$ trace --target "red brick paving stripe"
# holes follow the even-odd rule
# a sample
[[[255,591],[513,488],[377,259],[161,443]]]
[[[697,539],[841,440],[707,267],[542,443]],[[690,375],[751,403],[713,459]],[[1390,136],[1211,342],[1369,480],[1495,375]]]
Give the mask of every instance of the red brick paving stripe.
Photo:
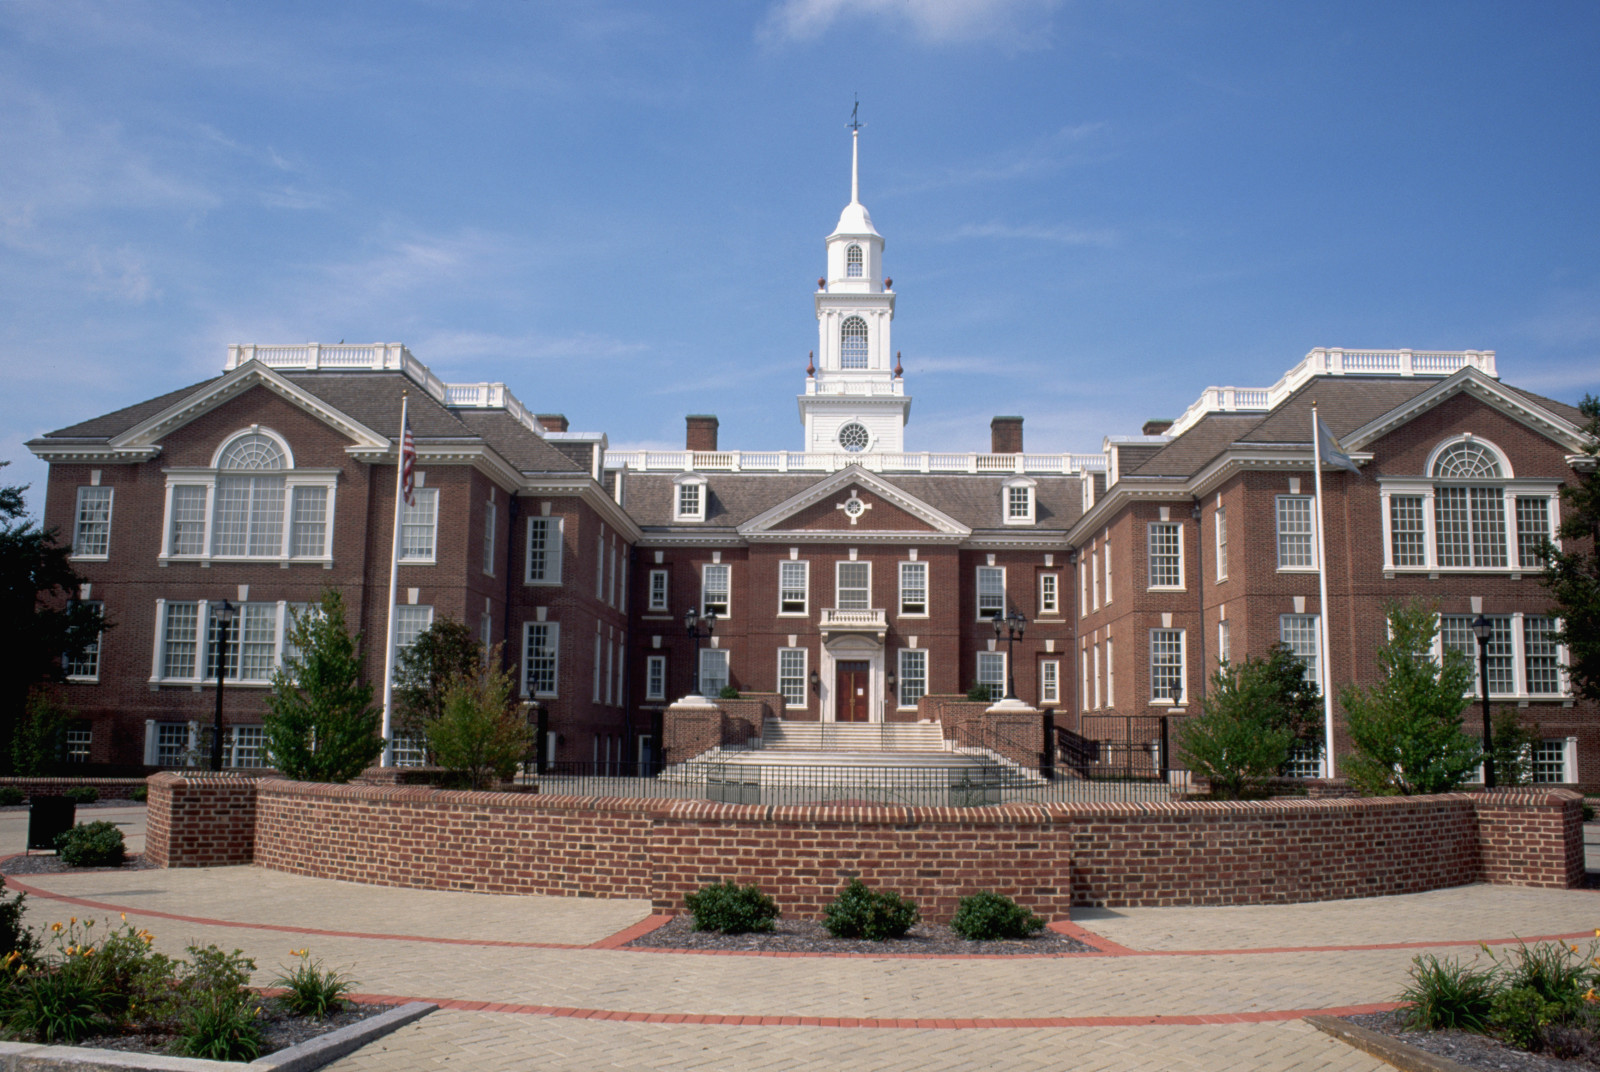
[[[654,914],[636,924],[586,947],[596,949],[616,949],[669,923],[675,916],[668,914]]]

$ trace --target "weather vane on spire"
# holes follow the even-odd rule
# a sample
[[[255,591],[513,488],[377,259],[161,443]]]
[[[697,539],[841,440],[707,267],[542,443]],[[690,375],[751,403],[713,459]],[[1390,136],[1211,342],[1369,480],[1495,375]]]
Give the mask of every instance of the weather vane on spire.
[[[847,125],[854,131],[859,131],[862,125],[859,121],[858,117],[859,103],[859,98],[857,94],[852,111],[851,123]]]

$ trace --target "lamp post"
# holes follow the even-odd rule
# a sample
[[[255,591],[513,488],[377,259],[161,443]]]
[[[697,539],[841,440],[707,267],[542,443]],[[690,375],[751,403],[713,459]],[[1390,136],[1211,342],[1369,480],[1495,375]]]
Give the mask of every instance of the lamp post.
[[[217,685],[210,767],[214,771],[222,771],[222,745],[223,723],[222,719],[228,638],[230,629],[238,611],[229,601],[224,600],[214,613],[218,628],[217,651]]]
[[[1493,789],[1496,784],[1492,746],[1492,734],[1488,674],[1488,644],[1493,632],[1493,625],[1487,617],[1480,613],[1472,623],[1471,628],[1478,645],[1478,672],[1482,709],[1483,729],[1484,783],[1486,789]]]
[[[717,616],[714,610],[708,609],[702,614],[692,607],[685,611],[683,619],[687,635],[695,640],[692,695],[701,695],[700,672],[700,639],[713,636]]]
[[[998,611],[994,615],[992,622],[997,639],[1004,633],[1007,641],[1007,693],[1004,699],[1010,701],[1018,700],[1015,689],[1013,652],[1015,641],[1023,637],[1027,619],[1019,612],[1014,610],[1009,617]]]

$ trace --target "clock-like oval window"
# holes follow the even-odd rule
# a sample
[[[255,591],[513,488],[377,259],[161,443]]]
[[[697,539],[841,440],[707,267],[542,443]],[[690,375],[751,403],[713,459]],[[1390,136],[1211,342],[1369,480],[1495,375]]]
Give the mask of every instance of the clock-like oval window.
[[[870,436],[864,426],[857,422],[852,422],[842,426],[838,434],[838,441],[846,452],[860,452],[866,449],[870,441]]]

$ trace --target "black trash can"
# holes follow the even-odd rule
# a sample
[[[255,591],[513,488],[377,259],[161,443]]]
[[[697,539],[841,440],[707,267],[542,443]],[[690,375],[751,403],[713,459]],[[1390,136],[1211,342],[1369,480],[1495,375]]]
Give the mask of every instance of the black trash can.
[[[29,850],[56,850],[56,837],[74,827],[76,802],[62,796],[35,796],[30,798],[28,838],[27,845]]]

